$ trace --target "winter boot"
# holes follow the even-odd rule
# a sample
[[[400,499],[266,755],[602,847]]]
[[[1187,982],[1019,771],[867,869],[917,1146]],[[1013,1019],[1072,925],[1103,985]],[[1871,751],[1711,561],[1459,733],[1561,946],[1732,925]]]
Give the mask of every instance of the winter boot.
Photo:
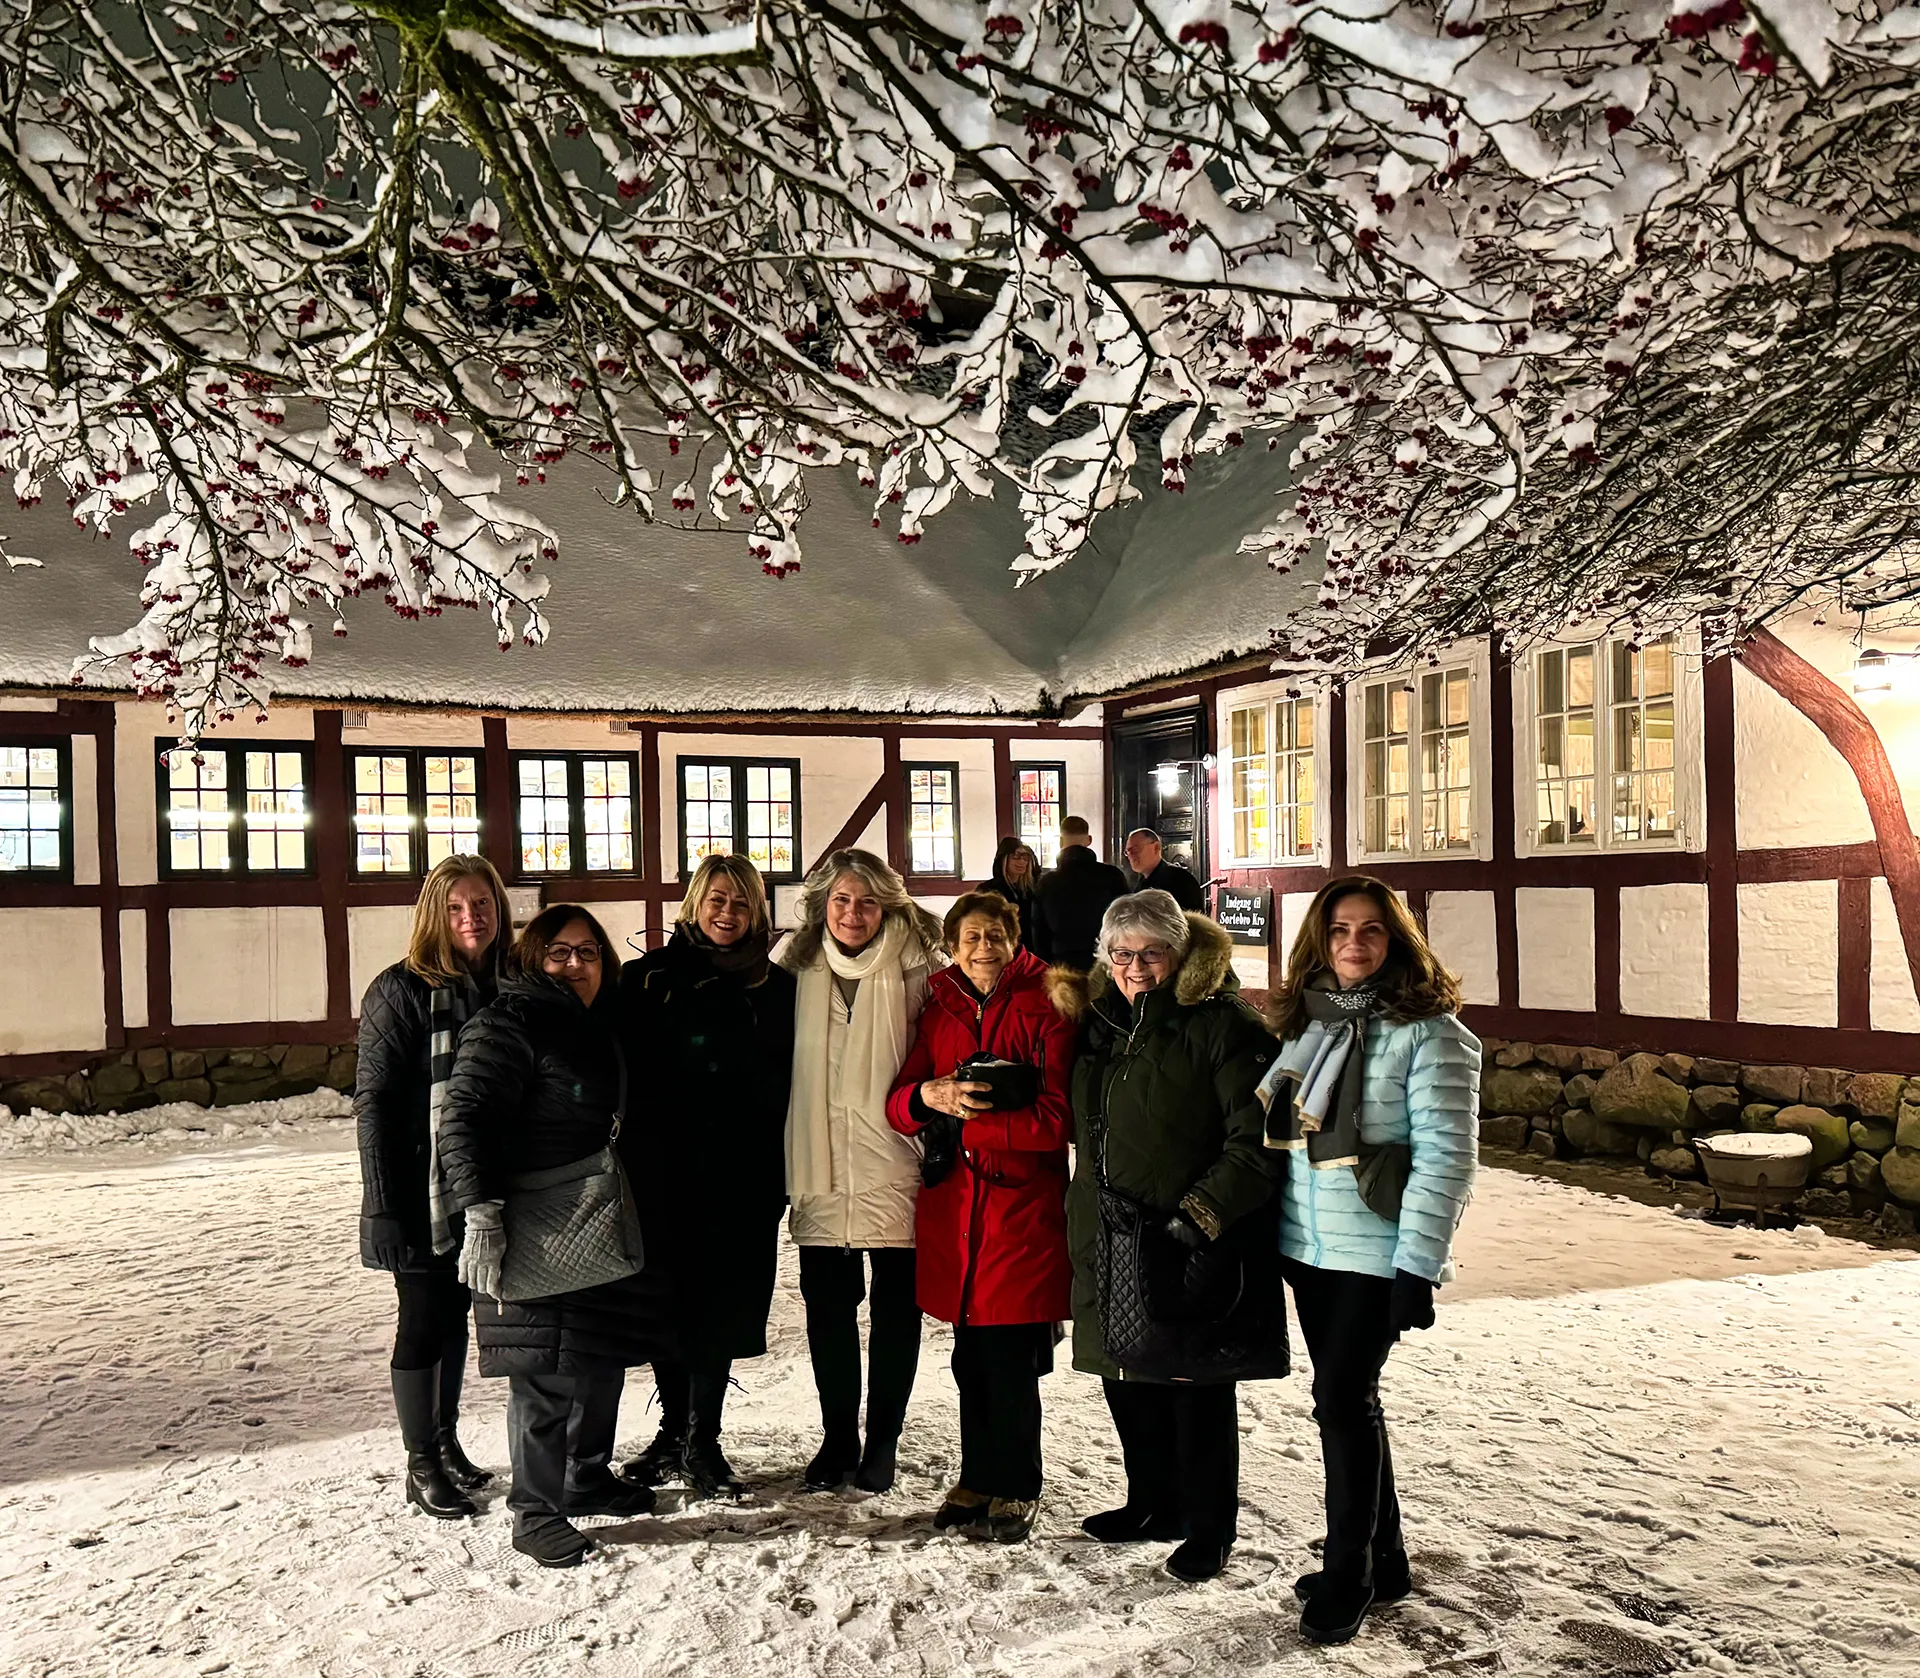
[[[1349,1578],[1322,1583],[1306,1600],[1299,1625],[1300,1635],[1308,1642],[1325,1645],[1341,1644],[1351,1641],[1358,1633],[1376,1599],[1373,1587]]]
[[[531,1516],[517,1519],[511,1541],[514,1550],[531,1558],[541,1567],[557,1569],[578,1566],[594,1548],[593,1541],[562,1516]]]
[[[942,1505],[933,1518],[934,1530],[948,1530],[959,1528],[987,1527],[992,1500],[963,1486],[956,1486],[948,1492]]]
[[[468,1345],[464,1332],[460,1338],[444,1343],[438,1375],[437,1443],[445,1472],[450,1480],[463,1491],[473,1491],[491,1484],[495,1478],[492,1473],[478,1467],[467,1456],[456,1437]]]
[[[1189,1538],[1175,1549],[1166,1562],[1166,1569],[1174,1577],[1186,1583],[1198,1583],[1218,1576],[1224,1569],[1234,1547],[1232,1540]]]
[[[690,1419],[684,1458],[687,1483],[702,1495],[737,1497],[747,1489],[726,1458],[720,1446],[720,1429],[729,1377],[729,1365],[693,1371],[690,1380]]]
[[[1125,1506],[1086,1517],[1081,1523],[1082,1532],[1099,1542],[1109,1544],[1148,1542],[1174,1542],[1185,1538],[1184,1524],[1175,1516]]]
[[[438,1375],[435,1368],[390,1371],[394,1399],[408,1458],[405,1490],[408,1502],[432,1518],[444,1520],[464,1519],[478,1513],[476,1505],[449,1479],[439,1451],[435,1421]]]
[[[811,1490],[835,1490],[844,1486],[855,1474],[862,1462],[861,1444],[857,1428],[828,1430],[820,1448],[804,1472],[804,1485]]]
[[[896,1480],[898,1432],[883,1436],[876,1436],[870,1431],[852,1480],[856,1489],[872,1493],[883,1493],[891,1490]]]
[[[620,1470],[623,1477],[641,1485],[657,1486],[681,1480],[684,1473],[684,1451],[689,1415],[689,1378],[685,1366],[661,1362],[654,1365],[655,1389],[661,1405],[661,1422],[654,1440],[643,1452]]]
[[[656,1506],[656,1493],[652,1488],[616,1476],[602,1467],[598,1473],[576,1477],[569,1472],[563,1511],[570,1517],[601,1516],[637,1516],[650,1514]]]
[[[1383,1606],[1402,1600],[1412,1592],[1409,1562],[1404,1550],[1398,1550],[1388,1555],[1375,1557],[1372,1564],[1374,1606]],[[1322,1570],[1302,1575],[1294,1584],[1295,1595],[1304,1604],[1325,1585],[1326,1575]]]
[[[1035,1523],[1040,1503],[1038,1498],[1023,1500],[995,1498],[990,1502],[988,1532],[994,1543],[1013,1544],[1024,1542],[1029,1536]]]

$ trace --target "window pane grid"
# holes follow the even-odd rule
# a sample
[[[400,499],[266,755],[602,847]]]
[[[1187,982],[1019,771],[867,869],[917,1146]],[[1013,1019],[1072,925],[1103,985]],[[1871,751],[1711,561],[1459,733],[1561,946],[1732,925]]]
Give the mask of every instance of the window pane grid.
[[[1597,838],[1594,803],[1597,783],[1595,724],[1595,647],[1583,646],[1542,651],[1536,658],[1536,838],[1539,845],[1593,845]]]
[[[65,800],[61,768],[62,752],[57,746],[0,746],[0,873],[31,872],[61,872]]]
[[[1472,842],[1470,721],[1470,689],[1467,670],[1428,672],[1421,677],[1421,849],[1440,851],[1468,848]]]
[[[518,824],[521,870],[526,873],[563,873],[571,871],[572,855],[568,762],[565,758],[522,758],[516,766],[519,817]]]
[[[748,765],[745,772],[745,823],[748,857],[763,874],[784,874],[796,872],[793,770],[784,766]]]
[[[1064,766],[1024,765],[1016,770],[1016,833],[1021,841],[1033,848],[1043,868],[1051,868],[1057,863],[1059,851],[1059,824],[1063,813]]]
[[[1278,854],[1296,859],[1313,854],[1313,780],[1314,702],[1308,698],[1277,701],[1275,707],[1275,758],[1274,777],[1279,794]]]
[[[163,758],[166,781],[166,817],[169,869],[178,872],[226,871],[232,867],[231,831],[233,820],[228,787],[229,756],[223,748],[171,749]]]
[[[957,807],[957,771],[953,766],[909,765],[905,769],[908,787],[908,830],[911,873],[953,875],[959,873]]]
[[[410,873],[413,869],[410,759],[404,754],[367,754],[356,754],[352,764],[354,865],[358,873]]]
[[[1234,709],[1229,716],[1229,786],[1232,855],[1238,858],[1262,863],[1270,857],[1272,804],[1269,751],[1269,709],[1265,704]]]
[[[633,868],[633,791],[630,764],[626,759],[589,758],[582,761],[582,802],[586,867],[589,872],[631,872]]]
[[[245,827],[248,870],[255,872],[300,872],[306,868],[308,816],[304,757],[297,751],[247,751],[245,755]]]
[[[689,876],[706,855],[744,855],[766,876],[791,878],[799,873],[797,770],[792,764],[680,761],[683,836],[682,877]]]
[[[470,755],[428,754],[423,758],[425,856],[424,867],[428,870],[452,854],[477,854],[479,850],[479,770],[477,757]]]
[[[1385,853],[1411,850],[1411,692],[1403,683],[1369,683],[1363,694],[1363,799],[1365,846],[1371,852]]]
[[[1674,641],[1667,638],[1641,649],[1619,640],[1611,643],[1611,737],[1612,838],[1627,843],[1674,836],[1676,829]]]

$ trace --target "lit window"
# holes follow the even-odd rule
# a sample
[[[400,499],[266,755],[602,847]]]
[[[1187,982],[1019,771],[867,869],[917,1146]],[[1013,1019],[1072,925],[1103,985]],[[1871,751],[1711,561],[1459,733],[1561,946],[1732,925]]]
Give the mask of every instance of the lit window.
[[[60,879],[71,874],[71,854],[68,786],[70,758],[66,741],[41,743],[0,744],[0,874],[41,874]]]
[[[1065,764],[1044,764],[1022,763],[1015,767],[1016,833],[1019,839],[1034,850],[1043,868],[1051,868],[1057,863],[1059,851],[1059,826],[1064,810]]]
[[[799,878],[799,761],[683,760],[679,761],[682,877],[690,876],[704,857],[717,854],[745,855],[769,881]]]
[[[1369,853],[1409,852],[1412,841],[1410,818],[1411,772],[1411,688],[1402,681],[1368,684],[1364,691],[1364,844]]]
[[[958,764],[921,764],[904,764],[908,795],[910,872],[917,875],[957,875],[960,871],[958,840]]]
[[[1314,770],[1315,712],[1312,698],[1283,698],[1234,708],[1229,714],[1230,853],[1236,860],[1256,863],[1312,857],[1314,849]]]
[[[448,855],[478,853],[480,826],[480,761],[477,754],[389,748],[348,753],[354,872],[361,875],[425,873]]]
[[[1470,669],[1458,666],[1363,684],[1361,695],[1361,829],[1363,852],[1375,855],[1443,855],[1472,849],[1475,835],[1475,788],[1473,778],[1473,683]]]
[[[240,747],[202,741],[198,746],[163,752],[158,773],[162,864],[169,875],[218,874],[303,874],[311,871],[309,789],[311,782],[311,750],[306,746]]]
[[[1668,840],[1677,836],[1676,775],[1676,645],[1667,637],[1643,648],[1619,639],[1541,650],[1534,659],[1535,843],[1543,847],[1594,847]]]
[[[514,761],[519,869],[522,874],[635,873],[638,828],[635,819],[635,790],[638,784],[637,761],[631,754],[516,754]],[[457,806],[457,795],[449,792],[446,802]],[[453,817],[441,818],[452,831]]]
[[[1423,851],[1463,850],[1472,844],[1470,719],[1469,675],[1465,669],[1424,673],[1420,679],[1421,709],[1421,839]]]

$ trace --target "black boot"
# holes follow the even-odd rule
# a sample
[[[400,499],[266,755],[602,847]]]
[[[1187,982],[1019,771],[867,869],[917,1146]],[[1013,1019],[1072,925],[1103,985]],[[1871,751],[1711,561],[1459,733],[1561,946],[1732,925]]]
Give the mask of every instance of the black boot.
[[[657,1486],[680,1481],[685,1473],[683,1460],[690,1405],[688,1372],[683,1365],[663,1362],[653,1365],[656,1392],[661,1406],[661,1423],[653,1442],[637,1457],[623,1466],[621,1476],[640,1485]]]
[[[1375,1599],[1373,1586],[1349,1577],[1323,1581],[1306,1600],[1299,1626],[1301,1636],[1307,1641],[1318,1644],[1341,1644],[1352,1640],[1358,1633]]]
[[[715,1369],[693,1371],[690,1382],[690,1417],[684,1457],[687,1484],[703,1495],[737,1497],[747,1489],[726,1458],[720,1446],[720,1430],[726,1392],[730,1376],[727,1364]]]
[[[532,1559],[543,1568],[567,1568],[581,1564],[594,1547],[593,1541],[561,1516],[534,1516],[517,1519],[511,1541],[514,1550]]]
[[[1397,1550],[1387,1555],[1376,1555],[1372,1561],[1373,1606],[1382,1606],[1402,1600],[1412,1592],[1412,1585],[1408,1560],[1404,1550]],[[1302,1575],[1295,1583],[1294,1591],[1297,1598],[1304,1603],[1319,1591],[1326,1582],[1325,1572],[1318,1571]]]
[[[1081,1523],[1081,1529],[1090,1537],[1105,1544],[1118,1544],[1144,1542],[1172,1542],[1185,1539],[1185,1527],[1177,1516],[1124,1506],[1087,1517]]]
[[[1215,1577],[1224,1570],[1234,1545],[1232,1540],[1188,1538],[1175,1549],[1166,1562],[1166,1569],[1173,1576],[1185,1583],[1198,1583]]]
[[[390,1370],[394,1400],[408,1457],[406,1492],[407,1501],[434,1519],[455,1520],[473,1516],[479,1511],[447,1475],[439,1449],[436,1424],[438,1369]]]
[[[862,1465],[861,1445],[857,1427],[827,1430],[821,1446],[805,1471],[804,1484],[809,1490],[833,1490],[844,1486]]]
[[[445,1343],[439,1368],[437,1426],[436,1440],[446,1476],[462,1491],[473,1491],[491,1484],[496,1476],[471,1462],[456,1436],[468,1343],[464,1337]]]
[[[857,1467],[853,1475],[853,1484],[857,1489],[873,1493],[883,1493],[891,1490],[896,1479],[898,1434],[897,1428],[884,1435],[875,1435],[870,1419],[868,1436]]]

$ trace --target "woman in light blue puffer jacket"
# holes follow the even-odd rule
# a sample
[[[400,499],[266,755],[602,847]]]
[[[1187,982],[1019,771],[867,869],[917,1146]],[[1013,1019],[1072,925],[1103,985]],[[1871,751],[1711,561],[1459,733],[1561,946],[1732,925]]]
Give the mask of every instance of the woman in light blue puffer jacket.
[[[1260,1089],[1267,1104],[1267,1143],[1289,1152],[1281,1240],[1283,1264],[1314,1370],[1314,1413],[1322,1438],[1328,1525],[1322,1570],[1298,1581],[1302,1635],[1314,1642],[1341,1643],[1356,1635],[1371,1605],[1407,1595],[1410,1583],[1378,1380],[1399,1333],[1433,1325],[1433,1289],[1451,1276],[1451,1240],[1470,1194],[1476,1161],[1480,1046],[1458,1020],[1459,989],[1400,900],[1383,882],[1361,875],[1332,881],[1316,895],[1291,952],[1287,980],[1275,993],[1271,1023],[1284,1048]]]

